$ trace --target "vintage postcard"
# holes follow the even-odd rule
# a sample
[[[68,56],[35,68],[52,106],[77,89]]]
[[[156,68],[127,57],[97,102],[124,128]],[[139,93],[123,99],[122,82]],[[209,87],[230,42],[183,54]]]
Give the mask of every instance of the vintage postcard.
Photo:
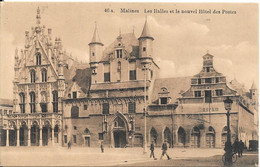
[[[233,166],[258,166],[258,121],[259,107],[258,103],[259,75],[258,70],[259,56],[259,7],[257,3],[165,3],[81,2],[52,2],[2,2],[0,12],[1,33],[0,66],[0,166]]]

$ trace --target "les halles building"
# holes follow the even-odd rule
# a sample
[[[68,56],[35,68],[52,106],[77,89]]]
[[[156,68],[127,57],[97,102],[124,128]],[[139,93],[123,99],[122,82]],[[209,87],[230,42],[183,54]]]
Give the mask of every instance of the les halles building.
[[[74,146],[93,147],[99,146],[102,140],[107,147],[142,147],[145,137],[148,144],[153,140],[156,146],[160,146],[165,139],[171,147],[184,147],[219,148],[223,147],[227,137],[226,112],[223,101],[228,95],[233,101],[231,113],[231,135],[233,141],[237,137],[247,144],[249,140],[258,139],[258,90],[254,83],[249,91],[234,79],[228,83],[224,74],[215,71],[213,56],[208,53],[203,56],[202,70],[197,74],[191,77],[165,78],[159,78],[160,67],[155,63],[153,51],[153,37],[149,30],[147,21],[145,21],[141,35],[137,38],[134,33],[119,34],[110,45],[105,48],[98,34],[97,27],[95,27],[93,37],[89,44],[89,64],[83,64],[76,61],[63,50],[61,38],[52,39],[52,31],[41,24],[40,10],[38,8],[36,18],[36,23],[31,32],[25,31],[25,48],[19,52],[15,50],[15,74],[13,92],[13,112],[1,112],[1,146],[45,146],[50,145],[65,146],[70,140]]]

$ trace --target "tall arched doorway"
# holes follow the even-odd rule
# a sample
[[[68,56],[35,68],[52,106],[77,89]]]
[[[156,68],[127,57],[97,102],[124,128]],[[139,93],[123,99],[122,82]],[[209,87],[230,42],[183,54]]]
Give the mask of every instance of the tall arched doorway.
[[[126,128],[126,124],[122,118],[118,116],[119,117],[116,117],[114,121],[113,132],[114,141],[114,145],[116,148],[125,147],[127,143],[127,139],[126,137],[127,133]]]
[[[19,134],[20,136],[19,135],[20,146],[27,146],[28,144],[28,128],[25,122],[22,122],[22,126],[20,128]]]
[[[211,125],[208,129],[207,133],[206,134],[206,143],[208,148],[215,148],[215,131],[213,127],[212,129]]]
[[[185,135],[185,130],[181,127],[179,127],[178,132],[178,145],[186,146],[185,145],[186,140]]]
[[[166,127],[164,131],[164,142],[166,139],[166,141],[169,145],[169,147],[172,147],[172,137],[170,129],[167,127]]]
[[[221,137],[222,147],[224,148],[225,147],[225,143],[227,140],[227,126],[225,126],[222,131]]]
[[[31,146],[39,146],[40,133],[40,129],[38,123],[37,122],[33,122],[33,126],[31,128]]]
[[[198,148],[200,147],[200,131],[198,127],[194,127],[192,130],[191,135],[191,147]]]
[[[150,141],[152,142],[153,141],[156,146],[157,143],[157,135],[158,137],[157,132],[155,129],[155,128],[152,127],[151,131],[150,132]]]
[[[42,144],[43,146],[47,146],[51,144],[52,131],[53,129],[52,130],[51,125],[49,121],[45,121],[44,124],[43,128],[42,129]]]

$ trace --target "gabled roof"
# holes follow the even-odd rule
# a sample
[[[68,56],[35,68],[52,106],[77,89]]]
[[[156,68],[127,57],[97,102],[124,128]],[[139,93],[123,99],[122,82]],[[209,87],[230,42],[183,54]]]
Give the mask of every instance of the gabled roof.
[[[188,90],[190,87],[190,81],[191,77],[178,77],[174,78],[168,78],[156,79],[154,82],[154,84],[151,97],[151,102],[154,104],[156,104],[158,99],[159,99],[159,93],[162,92],[161,88],[166,88],[169,93],[169,97],[171,98],[171,103],[175,103],[177,100],[177,98],[181,97],[181,93]]]
[[[124,34],[120,34],[121,37],[119,42],[118,38],[117,40],[116,38],[113,43],[112,43],[104,50],[102,59],[100,60],[103,61],[109,61],[110,59],[110,54],[111,56],[114,52],[116,46],[117,48],[119,43],[120,43],[122,47],[128,53],[130,57],[138,57],[139,53],[139,42],[135,36],[135,34],[133,33],[126,33]]]
[[[76,84],[80,87],[81,91],[87,95],[90,88],[91,82],[91,71],[93,71],[89,68],[86,68],[82,69],[76,69],[74,74],[72,78],[72,79],[69,80],[67,88],[65,92],[65,98],[66,96],[70,91],[74,83],[76,82]]]

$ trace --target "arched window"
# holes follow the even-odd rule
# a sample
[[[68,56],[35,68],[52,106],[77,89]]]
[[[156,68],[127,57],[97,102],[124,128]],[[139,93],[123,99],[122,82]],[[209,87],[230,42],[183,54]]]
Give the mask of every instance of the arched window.
[[[117,67],[119,73],[121,70],[121,63],[122,62],[118,61],[118,69]]]
[[[206,143],[208,148],[215,148],[215,131],[213,127],[212,129],[211,125],[208,129],[207,133],[206,134]]]
[[[37,52],[36,55],[36,65],[41,65],[41,53]]]
[[[171,148],[172,144],[172,137],[170,129],[167,127],[166,127],[164,131],[164,140],[166,140],[166,141],[169,145]]]
[[[53,111],[54,113],[58,113],[58,92],[57,91],[53,91],[52,93],[53,97],[53,103],[52,101],[53,105]]]
[[[19,94],[20,98],[20,104],[19,102],[20,107],[20,111],[21,113],[25,113],[25,94],[23,93],[21,93]]]
[[[31,83],[35,83],[36,78],[35,73],[34,69],[33,71],[32,69],[30,72]]]
[[[78,118],[79,116],[79,107],[75,106],[74,105],[71,109],[71,118]]]
[[[183,144],[181,145],[185,146],[185,141],[186,143],[185,139],[186,141],[185,136],[185,130],[181,127],[179,127],[178,132],[178,143]]]
[[[46,69],[42,69],[41,73],[42,75],[42,82],[47,82],[47,70]]]
[[[156,129],[152,127],[151,131],[150,132],[150,140],[155,142],[153,143],[156,144],[157,142],[157,137],[158,135],[156,130],[154,130]]]
[[[201,147],[200,146],[200,131],[198,127],[196,126],[192,129],[191,136],[191,146],[197,148]]]
[[[222,131],[221,142],[222,140],[222,147],[225,147],[225,143],[227,140],[227,126],[225,126]]]
[[[118,116],[115,120],[114,124],[114,128],[124,128],[125,126],[125,124],[123,120],[119,117]]]
[[[85,134],[90,135],[90,132],[88,128],[87,127],[84,131]]]
[[[35,103],[35,93],[34,92],[30,92],[30,109],[31,113],[35,113],[36,112]]]

